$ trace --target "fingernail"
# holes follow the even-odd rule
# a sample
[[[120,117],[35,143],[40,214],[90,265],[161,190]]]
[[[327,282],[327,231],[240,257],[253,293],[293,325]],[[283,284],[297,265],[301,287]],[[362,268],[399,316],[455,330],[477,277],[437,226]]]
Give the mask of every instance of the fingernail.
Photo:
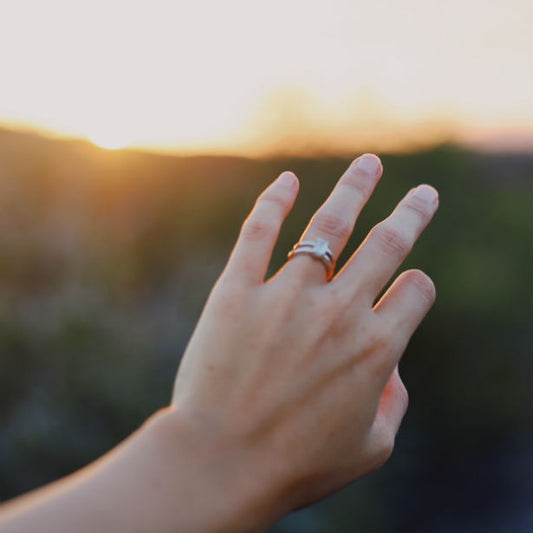
[[[381,169],[381,161],[376,155],[372,154],[365,154],[356,159],[356,168],[370,176],[377,176]]]
[[[295,182],[295,176],[292,172],[288,171],[285,171],[280,175],[278,179],[278,183],[286,187],[293,187]]]
[[[423,201],[429,203],[435,203],[438,199],[438,193],[433,187],[423,184],[425,185],[421,185],[414,189],[413,195]]]

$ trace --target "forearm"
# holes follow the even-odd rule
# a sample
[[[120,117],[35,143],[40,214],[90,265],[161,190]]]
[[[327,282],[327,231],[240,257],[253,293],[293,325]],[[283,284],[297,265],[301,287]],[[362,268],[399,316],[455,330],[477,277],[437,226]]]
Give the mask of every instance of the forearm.
[[[237,530],[244,526],[248,529],[255,513],[251,507],[251,499],[235,485],[219,486],[227,479],[221,470],[228,465],[216,465],[217,454],[207,449],[208,443],[197,443],[197,438],[175,411],[170,409],[158,412],[125,441],[97,461],[72,475],[3,505],[0,517],[0,532],[70,532],[141,532]]]

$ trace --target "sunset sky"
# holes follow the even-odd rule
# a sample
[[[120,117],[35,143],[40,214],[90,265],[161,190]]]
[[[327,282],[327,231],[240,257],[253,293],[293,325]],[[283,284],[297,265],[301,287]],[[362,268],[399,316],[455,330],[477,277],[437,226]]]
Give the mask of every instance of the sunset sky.
[[[348,150],[362,146],[378,149],[403,149],[451,137],[484,148],[526,149],[532,146],[533,76],[532,8],[530,0],[369,0],[304,0],[144,1],[8,0],[0,7],[0,124],[27,126],[62,135],[85,137],[100,145],[111,147],[127,145],[161,149],[253,153],[314,149]]]

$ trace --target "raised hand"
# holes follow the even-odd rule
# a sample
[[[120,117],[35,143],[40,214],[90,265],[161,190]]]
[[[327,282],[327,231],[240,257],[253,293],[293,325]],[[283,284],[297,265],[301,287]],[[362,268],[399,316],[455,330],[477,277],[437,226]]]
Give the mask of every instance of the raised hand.
[[[376,304],[376,298],[412,248],[438,207],[438,193],[426,184],[409,191],[390,216],[375,226],[343,268],[328,281],[328,258],[324,248],[308,253],[319,238],[327,241],[333,261],[338,258],[352,232],[356,220],[382,174],[382,164],[375,155],[365,154],[352,163],[322,206],[316,211],[300,241],[312,243],[301,248],[269,281],[264,279],[281,224],[291,208],[298,192],[298,179],[286,171],[261,194],[242,229],[227,265],[212,292],[184,356],[176,380],[172,402],[177,416],[189,429],[204,457],[214,456],[198,467],[200,477],[212,475],[212,484],[207,492],[219,501],[219,512],[236,507],[240,509],[240,529],[264,528],[285,513],[312,502],[381,466],[391,454],[398,429],[407,407],[407,393],[396,368],[412,334],[435,301],[435,288],[429,277],[417,269],[402,273]]]

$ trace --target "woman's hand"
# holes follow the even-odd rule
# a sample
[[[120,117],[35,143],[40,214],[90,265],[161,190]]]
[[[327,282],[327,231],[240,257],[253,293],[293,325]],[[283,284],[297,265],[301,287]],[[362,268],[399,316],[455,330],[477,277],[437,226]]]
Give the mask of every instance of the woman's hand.
[[[285,172],[262,193],[244,225],[228,263],[213,290],[185,354],[177,376],[172,402],[199,455],[213,458],[198,466],[199,478],[211,484],[206,492],[223,507],[223,502],[248,501],[249,515],[244,504],[233,507],[240,509],[236,527],[254,528],[267,526],[290,510],[307,505],[384,464],[392,451],[395,437],[407,406],[407,393],[396,368],[411,336],[434,302],[436,292],[429,277],[417,269],[402,273],[376,304],[377,296],[404,259],[438,207],[438,192],[424,184],[410,191],[387,219],[375,226],[361,246],[330,282],[326,282],[326,270],[321,261],[302,253],[289,260],[273,278],[263,281],[281,225],[293,205],[299,185],[293,173]],[[351,234],[358,215],[371,194],[383,171],[378,157],[367,153],[353,162],[309,224],[301,239],[325,239],[337,259]],[[207,531],[213,524],[205,523],[199,527]]]

